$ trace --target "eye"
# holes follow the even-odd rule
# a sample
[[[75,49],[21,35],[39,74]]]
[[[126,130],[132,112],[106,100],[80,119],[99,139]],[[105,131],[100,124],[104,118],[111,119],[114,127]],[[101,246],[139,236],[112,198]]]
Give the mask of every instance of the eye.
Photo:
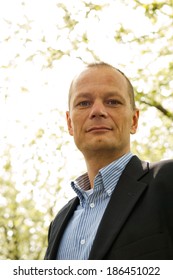
[[[89,107],[91,104],[91,102],[87,100],[86,100],[79,102],[77,105],[77,106],[82,107]]]
[[[109,105],[111,105],[116,106],[122,103],[118,100],[116,99],[110,99],[105,102]]]

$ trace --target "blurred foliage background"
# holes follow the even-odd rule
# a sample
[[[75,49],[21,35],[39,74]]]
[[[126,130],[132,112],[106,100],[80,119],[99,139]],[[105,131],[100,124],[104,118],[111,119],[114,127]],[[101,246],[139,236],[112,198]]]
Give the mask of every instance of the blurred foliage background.
[[[133,0],[129,1],[113,0],[70,0],[43,0],[8,0],[0,2],[0,152],[0,259],[43,259],[47,243],[47,231],[50,222],[61,207],[71,195],[69,184],[70,179],[78,175],[85,169],[81,156],[76,150],[67,132],[64,113],[66,109],[68,89],[71,79],[76,72],[83,64],[101,60],[112,64],[122,70],[130,78],[135,89],[137,104],[141,112],[139,130],[132,140],[132,151],[142,158],[151,161],[155,161],[173,157],[173,1]]]

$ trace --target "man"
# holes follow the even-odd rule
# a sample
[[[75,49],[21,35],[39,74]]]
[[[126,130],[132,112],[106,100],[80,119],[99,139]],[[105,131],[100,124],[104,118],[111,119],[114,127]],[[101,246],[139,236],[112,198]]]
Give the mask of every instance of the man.
[[[69,133],[74,137],[75,144],[83,154],[86,162],[87,172],[70,184],[77,195],[58,214],[51,224],[49,231],[49,241],[45,259],[82,259],[91,259],[95,260],[106,259],[173,259],[173,161],[163,161],[159,163],[151,164],[141,161],[138,157],[131,154],[130,149],[130,135],[137,131],[139,112],[135,105],[133,89],[129,80],[122,72],[110,65],[102,63],[88,65],[72,82],[69,94],[69,110],[66,114]]]

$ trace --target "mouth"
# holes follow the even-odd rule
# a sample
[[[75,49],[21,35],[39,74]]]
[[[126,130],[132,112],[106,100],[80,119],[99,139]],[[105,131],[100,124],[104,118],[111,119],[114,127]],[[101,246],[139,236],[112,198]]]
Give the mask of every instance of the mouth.
[[[105,132],[113,130],[112,129],[112,128],[104,126],[95,126],[93,127],[92,127],[86,130],[86,132]]]

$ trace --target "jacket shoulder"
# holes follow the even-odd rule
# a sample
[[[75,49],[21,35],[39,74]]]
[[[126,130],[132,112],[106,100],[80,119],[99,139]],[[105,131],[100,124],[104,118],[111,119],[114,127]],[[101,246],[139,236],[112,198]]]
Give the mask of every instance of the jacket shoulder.
[[[149,163],[149,168],[153,170],[155,175],[160,174],[162,173],[166,175],[166,174],[168,175],[169,174],[172,178],[173,174],[173,160],[171,159],[169,160],[162,160],[158,162]]]

